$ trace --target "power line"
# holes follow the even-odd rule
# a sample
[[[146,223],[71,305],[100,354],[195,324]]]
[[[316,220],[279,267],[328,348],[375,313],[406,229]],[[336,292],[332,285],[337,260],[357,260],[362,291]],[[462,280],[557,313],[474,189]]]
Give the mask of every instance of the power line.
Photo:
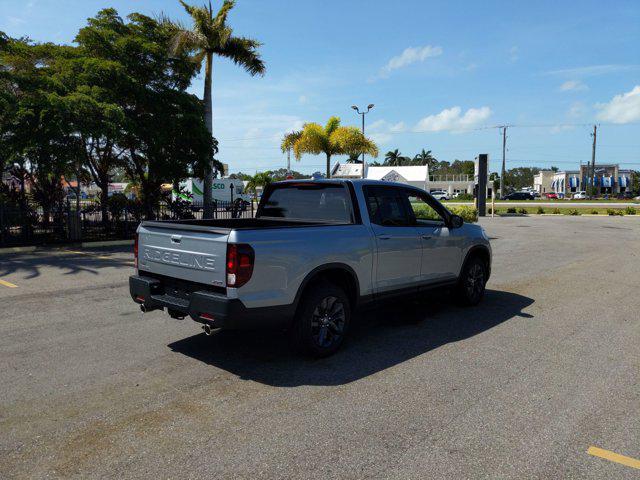
[[[416,134],[422,134],[448,132],[460,133],[495,129],[499,129],[503,128],[504,124],[499,125],[489,125],[471,128],[455,128],[439,130],[435,131],[431,130],[426,131],[422,130],[409,130],[392,132],[392,131],[383,133],[391,135]],[[539,124],[505,124],[510,128],[542,128],[565,127],[591,127],[593,123],[541,123]],[[230,142],[250,140],[272,140],[274,135],[260,137],[247,137],[227,139],[222,140],[225,142]],[[600,122],[599,126],[622,127],[640,125],[640,122],[617,123],[609,122]]]

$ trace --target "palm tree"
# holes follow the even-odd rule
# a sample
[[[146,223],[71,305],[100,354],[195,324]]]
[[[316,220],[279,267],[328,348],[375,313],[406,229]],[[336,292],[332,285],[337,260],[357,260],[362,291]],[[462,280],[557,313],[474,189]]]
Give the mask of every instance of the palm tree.
[[[362,163],[362,159],[360,154],[358,153],[351,153],[349,157],[346,162],[348,163],[355,164],[360,164]]]
[[[257,201],[257,189],[260,187],[264,187],[269,184],[273,181],[271,174],[271,172],[260,172],[251,177],[250,177],[246,186],[246,191],[252,192],[254,193],[254,197]]]
[[[283,153],[287,152],[287,169],[288,173],[291,170],[290,165],[290,155],[295,143],[300,137],[302,133],[301,131],[292,131],[292,132],[285,134],[281,144],[281,148]]]
[[[224,0],[222,7],[214,17],[210,0],[208,6],[194,7],[181,0],[180,2],[193,21],[193,29],[186,29],[179,25],[171,45],[171,50],[175,53],[188,53],[192,56],[192,60],[201,65],[204,61],[205,67],[204,96],[203,98],[205,122],[207,128],[212,135],[212,87],[213,59],[214,55],[228,58],[236,64],[241,66],[253,76],[258,75],[264,75],[265,67],[258,50],[262,43],[250,38],[233,36],[233,30],[226,22],[229,11],[234,7],[235,0]],[[213,168],[212,164],[204,174],[204,213],[207,217],[211,217]]]
[[[400,166],[407,165],[410,161],[409,157],[404,156],[400,153],[398,149],[393,150],[395,151],[389,151],[385,154],[385,158],[384,165],[389,166]]]
[[[427,165],[431,169],[436,162],[437,164],[437,160],[432,154],[432,150],[425,151],[425,149],[422,149],[421,152],[415,155],[412,163],[415,165]]]
[[[377,158],[378,149],[374,142],[363,135],[359,128],[341,126],[339,117],[331,117],[324,127],[316,123],[306,123],[301,131],[285,135],[281,145],[283,152],[292,147],[297,161],[304,154],[326,154],[326,177],[330,178],[331,159],[332,155],[360,155],[364,153]]]

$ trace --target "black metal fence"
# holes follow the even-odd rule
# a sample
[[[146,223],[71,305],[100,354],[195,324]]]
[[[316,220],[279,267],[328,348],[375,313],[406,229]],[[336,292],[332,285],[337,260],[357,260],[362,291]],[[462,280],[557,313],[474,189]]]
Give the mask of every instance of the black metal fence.
[[[203,204],[185,202],[163,203],[156,207],[151,214],[145,214],[141,205],[133,202],[118,207],[110,206],[104,215],[98,202],[82,201],[77,209],[76,201],[72,201],[46,212],[40,207],[32,205],[19,206],[0,203],[0,247],[71,243],[90,241],[133,239],[138,225],[142,220],[150,219],[157,220],[201,219],[203,215]],[[254,204],[238,201],[233,203],[227,202],[214,203],[213,218],[249,218],[254,216]]]

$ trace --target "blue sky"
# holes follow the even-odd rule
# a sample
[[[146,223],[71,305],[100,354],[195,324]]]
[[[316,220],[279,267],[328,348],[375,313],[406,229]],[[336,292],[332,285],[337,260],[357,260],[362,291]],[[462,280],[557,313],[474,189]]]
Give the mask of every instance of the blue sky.
[[[526,2],[488,1],[430,1],[324,0],[240,0],[229,18],[236,34],[252,36],[265,43],[261,50],[268,69],[266,76],[253,78],[223,58],[214,62],[214,133],[221,145],[219,157],[235,171],[253,172],[287,165],[278,147],[281,135],[309,121],[323,123],[332,115],[341,116],[343,124],[360,125],[360,120],[349,106],[376,104],[367,118],[367,134],[376,139],[382,153],[396,148],[410,157],[425,147],[442,160],[472,159],[479,153],[490,153],[491,170],[498,170],[501,157],[500,131],[492,126],[509,124],[507,166],[556,166],[570,170],[591,158],[591,124],[600,123],[597,160],[640,170],[640,1],[548,1]],[[178,1],[0,0],[0,29],[12,36],[26,35],[35,40],[71,43],[78,29],[101,8],[113,6],[124,16],[134,10],[151,15],[163,12],[173,18],[188,21]],[[322,169],[324,157],[306,156],[292,167],[307,173]],[[202,78],[195,79],[192,90],[201,96]]]

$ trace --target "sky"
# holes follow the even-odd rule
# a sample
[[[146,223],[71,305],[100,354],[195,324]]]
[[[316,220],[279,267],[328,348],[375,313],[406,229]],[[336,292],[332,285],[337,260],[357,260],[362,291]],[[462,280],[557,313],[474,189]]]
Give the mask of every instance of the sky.
[[[441,160],[472,160],[480,153],[489,153],[491,171],[499,171],[502,155],[502,133],[498,126],[507,125],[507,167],[532,166],[574,169],[591,158],[593,124],[598,124],[597,163],[619,163],[622,168],[640,169],[640,2],[636,0],[515,2],[511,1],[341,0],[239,0],[228,20],[235,34],[259,39],[267,71],[265,77],[253,77],[226,59],[214,59],[214,135],[220,142],[219,158],[234,172],[252,173],[286,166],[286,157],[278,149],[282,135],[309,122],[325,123],[332,114],[340,117],[344,125],[360,126],[360,118],[350,107],[376,105],[366,117],[366,132],[378,145],[381,155],[396,148],[411,157],[424,148]],[[114,7],[123,16],[135,11],[150,15],[164,14],[188,25],[189,19],[177,0],[102,1],[98,0],[0,0],[0,30],[13,37],[27,36],[34,40],[71,44],[79,28],[101,8]],[[299,163],[292,159],[292,168],[307,173],[324,170],[325,156],[304,156]],[[204,82],[201,76],[195,79],[190,90],[201,97]]]

